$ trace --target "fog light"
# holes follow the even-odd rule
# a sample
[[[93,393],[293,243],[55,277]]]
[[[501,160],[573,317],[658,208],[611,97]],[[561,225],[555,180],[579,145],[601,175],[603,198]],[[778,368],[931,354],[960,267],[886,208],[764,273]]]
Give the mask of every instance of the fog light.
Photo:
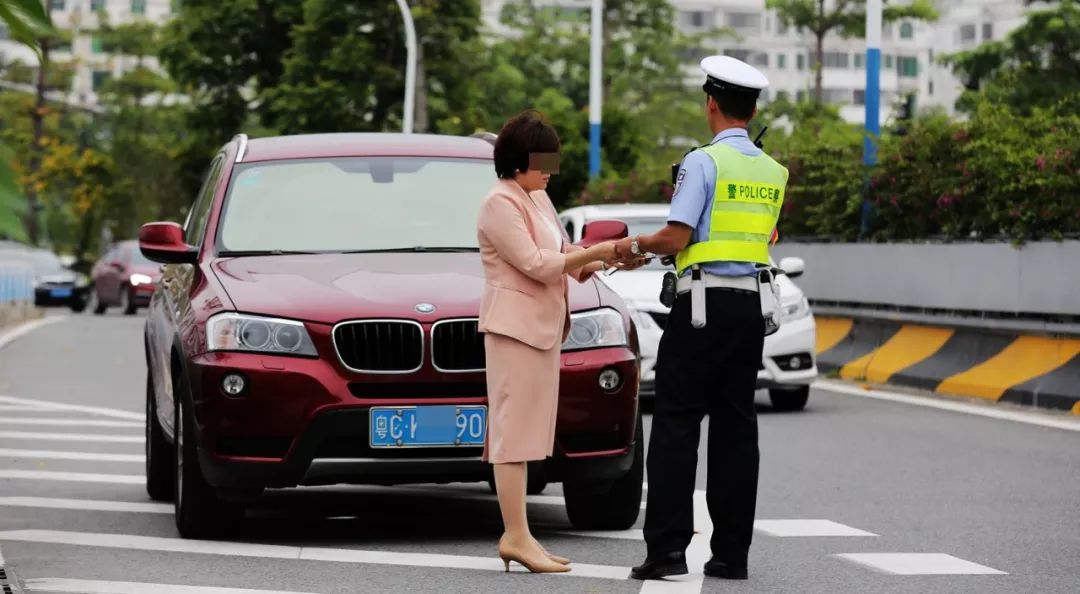
[[[801,368],[801,361],[799,357],[795,356],[790,359],[789,363],[790,369],[796,370]]]
[[[615,391],[621,386],[622,380],[622,375],[617,369],[607,369],[602,371],[599,377],[598,382],[601,389],[607,392],[611,392]]]
[[[222,382],[222,388],[225,393],[230,396],[238,396],[243,392],[246,386],[246,382],[243,376],[236,374],[230,374],[225,376]]]

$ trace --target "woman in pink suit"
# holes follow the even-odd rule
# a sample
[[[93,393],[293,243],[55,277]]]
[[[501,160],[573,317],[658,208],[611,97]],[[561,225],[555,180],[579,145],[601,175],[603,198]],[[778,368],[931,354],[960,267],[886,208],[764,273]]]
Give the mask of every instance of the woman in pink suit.
[[[570,244],[565,238],[552,203],[544,191],[552,170],[557,170],[559,143],[557,133],[536,114],[528,111],[506,122],[497,139],[493,153],[498,180],[483,203],[478,222],[478,235],[486,282],[480,310],[479,329],[484,333],[489,407],[484,459],[494,465],[494,475],[505,531],[499,542],[499,555],[509,571],[509,561],[517,561],[532,572],[569,572],[569,560],[547,553],[531,534],[526,517],[527,462],[552,456],[556,421],[561,346],[569,330],[567,275],[583,282],[615,256],[613,242],[601,243],[586,249]]]

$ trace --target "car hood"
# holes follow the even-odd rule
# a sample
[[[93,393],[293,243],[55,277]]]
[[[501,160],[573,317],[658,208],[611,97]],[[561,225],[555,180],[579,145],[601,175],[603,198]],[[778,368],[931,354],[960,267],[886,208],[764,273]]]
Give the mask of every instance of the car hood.
[[[387,254],[370,254],[288,255],[224,258],[214,261],[211,267],[238,311],[331,324],[347,319],[380,317],[413,319],[427,321],[458,317],[477,317],[485,281],[479,253],[427,253]],[[600,306],[597,288],[591,282],[580,284],[570,280],[570,306],[572,310],[591,309]],[[429,314],[418,313],[417,304],[431,304],[436,310]]]
[[[662,286],[662,281],[665,271],[659,270],[638,270],[626,272],[618,272],[610,276],[601,276],[602,280],[631,306],[642,311],[654,311],[663,312],[669,309],[660,303],[659,296]],[[781,296],[781,301],[787,303],[800,300],[804,296],[802,291],[787,275],[778,275],[776,279]]]

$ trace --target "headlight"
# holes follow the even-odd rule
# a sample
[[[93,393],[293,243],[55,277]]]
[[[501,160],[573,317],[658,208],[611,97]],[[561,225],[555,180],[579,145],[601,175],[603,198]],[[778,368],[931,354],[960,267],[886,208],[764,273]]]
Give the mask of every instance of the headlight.
[[[621,315],[615,309],[605,308],[597,310],[575,314],[571,314],[571,327],[569,335],[561,348],[565,351],[569,351],[602,347],[624,346],[628,343],[627,331]]]
[[[640,329],[646,331],[657,331],[661,329],[649,313],[635,309],[631,309],[631,318]]]
[[[149,284],[153,282],[153,280],[150,276],[143,274],[136,273],[131,275],[129,279],[132,286],[138,286],[144,284]]]
[[[216,315],[207,322],[207,343],[209,351],[243,351],[312,356],[317,355],[314,345],[303,323],[296,321],[245,315],[232,313]]]
[[[782,304],[781,309],[781,321],[793,321],[810,315],[811,311],[807,298],[805,296],[796,301]]]

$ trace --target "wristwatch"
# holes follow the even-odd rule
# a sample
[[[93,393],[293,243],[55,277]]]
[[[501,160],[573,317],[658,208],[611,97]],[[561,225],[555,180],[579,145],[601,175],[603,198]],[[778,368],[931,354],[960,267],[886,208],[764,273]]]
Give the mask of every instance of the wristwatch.
[[[637,238],[636,238],[631,241],[630,246],[630,251],[632,255],[640,257],[645,254],[641,251],[639,242]]]

